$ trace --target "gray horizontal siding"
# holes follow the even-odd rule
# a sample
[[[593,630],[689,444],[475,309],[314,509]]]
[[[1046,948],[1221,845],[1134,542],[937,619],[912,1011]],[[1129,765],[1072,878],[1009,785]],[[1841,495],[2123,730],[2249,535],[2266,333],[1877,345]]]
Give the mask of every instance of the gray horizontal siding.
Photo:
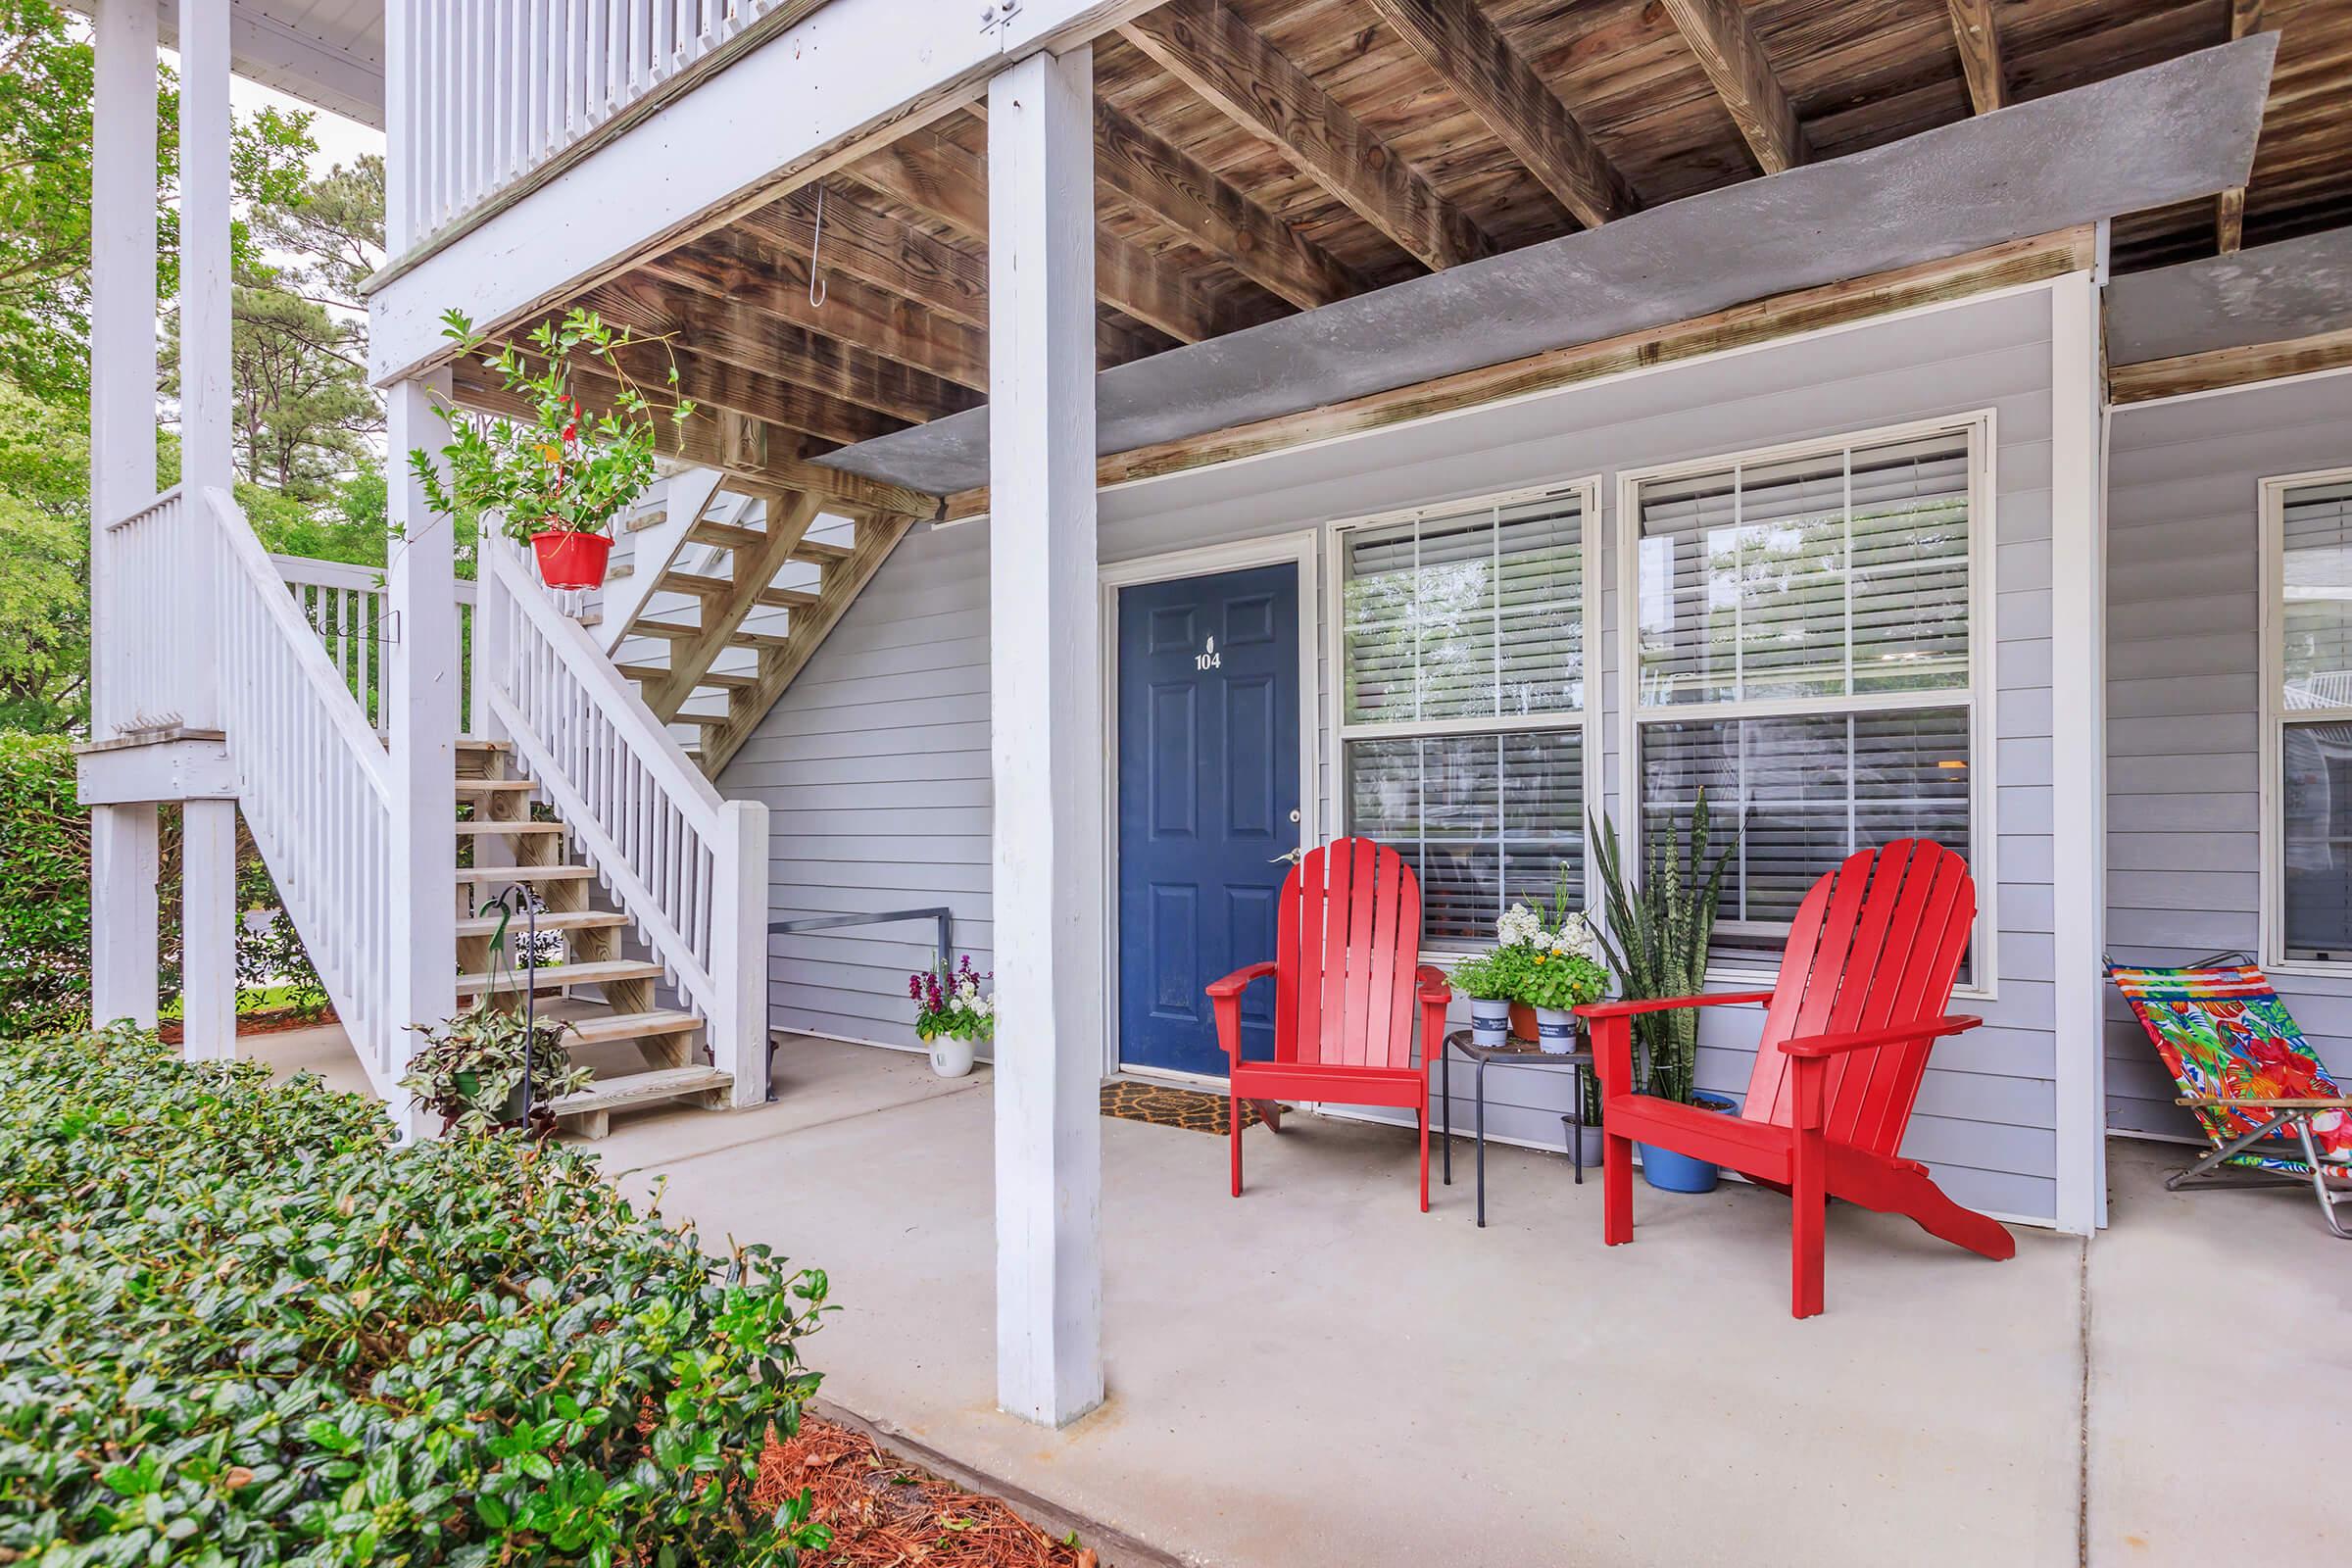
[[[2047,297],[2035,292],[1703,362],[1342,443],[1109,492],[1102,498],[1102,557],[1110,562],[1282,532],[1411,505],[1600,474],[1604,624],[1593,645],[1603,660],[1605,778],[1615,788],[1614,550],[1606,547],[1619,470],[1989,408],[1997,415],[1995,664],[1996,821],[2000,884],[1984,892],[1999,915],[1997,1000],[1966,1003],[1988,1026],[1940,1048],[1922,1090],[1906,1152],[1929,1162],[1960,1202],[2032,1218],[2054,1212],[2054,1065],[2050,1032],[2049,353]],[[774,813],[777,916],[946,900],[957,906],[959,937],[988,964],[987,529],[916,529],[876,578],[721,779],[727,793],[765,800]],[[779,943],[771,986],[778,1024],[904,1045],[909,1041],[902,979],[925,955],[897,931],[808,936]],[[1490,1131],[1558,1148],[1568,1084],[1558,1072],[1497,1069],[1490,1077]],[[1710,1017],[1700,1063],[1701,1086],[1738,1095],[1746,1086],[1759,1013]],[[1337,832],[1328,767],[1317,768],[1325,827]]]
[[[2259,484],[2269,476],[2352,463],[2352,376],[2334,376],[2170,404],[2117,410],[2112,420],[2109,521],[2108,934],[2110,953],[2125,962],[2173,963],[2232,947],[2252,952],[2259,939],[2261,800],[2259,790]],[[2195,1134],[2146,1036],[2120,997],[2109,991],[2105,1039],[2108,1123],[2113,1129],[2176,1137]],[[2352,1070],[2352,980],[2278,974],[2274,981],[2316,1050],[2334,1071]]]

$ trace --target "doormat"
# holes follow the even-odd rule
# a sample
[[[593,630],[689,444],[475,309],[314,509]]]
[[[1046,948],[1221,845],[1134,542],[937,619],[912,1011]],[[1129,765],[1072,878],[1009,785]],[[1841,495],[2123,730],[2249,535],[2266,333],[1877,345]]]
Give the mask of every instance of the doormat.
[[[1100,1092],[1102,1115],[1224,1136],[1229,1132],[1227,1096],[1129,1080],[1104,1081]],[[1244,1128],[1259,1124],[1263,1120],[1253,1102],[1245,1102],[1242,1107]]]

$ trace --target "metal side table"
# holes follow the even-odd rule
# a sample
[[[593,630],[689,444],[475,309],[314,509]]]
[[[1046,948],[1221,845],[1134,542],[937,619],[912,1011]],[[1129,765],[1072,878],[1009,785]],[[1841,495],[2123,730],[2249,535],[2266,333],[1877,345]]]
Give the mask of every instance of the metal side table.
[[[1582,1137],[1585,1077],[1594,1060],[1589,1047],[1568,1053],[1545,1053],[1534,1044],[1513,1039],[1500,1048],[1475,1045],[1471,1031],[1461,1030],[1447,1034],[1441,1057],[1441,1095],[1443,1107],[1444,1184],[1451,1185],[1450,1060],[1456,1053],[1475,1064],[1477,1226],[1486,1225],[1485,1180],[1485,1077],[1489,1064],[1574,1069],[1575,1085],[1569,1123],[1568,1152],[1574,1164],[1576,1183],[1583,1181]]]

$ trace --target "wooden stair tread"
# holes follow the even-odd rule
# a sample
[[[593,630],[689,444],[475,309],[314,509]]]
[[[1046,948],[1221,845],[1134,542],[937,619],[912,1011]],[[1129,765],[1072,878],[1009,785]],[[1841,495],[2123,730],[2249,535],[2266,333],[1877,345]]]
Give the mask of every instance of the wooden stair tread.
[[[594,875],[592,868],[582,865],[565,864],[545,866],[479,866],[456,868],[456,879],[461,883],[504,882],[518,881],[529,882],[582,880]]]
[[[564,830],[563,823],[526,820],[474,820],[454,823],[455,829],[460,836],[506,836],[544,833],[562,834]]]
[[[700,635],[701,627],[690,623],[649,619],[641,619],[630,627],[631,634],[675,641],[692,639]],[[780,649],[788,645],[790,639],[786,636],[739,629],[728,637],[729,645],[754,649]]]
[[[607,911],[542,911],[537,914],[536,925],[540,932],[607,929],[629,924],[626,914]],[[496,935],[501,923],[501,916],[460,918],[455,928],[460,938]],[[531,922],[518,915],[505,921],[511,935],[519,937],[527,935]]]
[[[694,523],[687,536],[693,542],[710,544],[731,549],[755,546],[766,538],[764,530],[736,523],[729,523],[707,518]]]
[[[696,687],[723,690],[749,689],[757,684],[756,677],[747,674],[708,671],[696,681]],[[666,678],[670,672],[665,666],[632,663],[621,663],[614,666],[620,673],[631,679],[649,683]]]
[[[523,793],[534,791],[537,787],[534,780],[522,778],[461,778],[456,781],[457,792],[462,795],[501,792]]]
[[[660,978],[664,970],[661,963],[622,959],[542,966],[530,970],[483,972],[459,975],[456,988],[462,993],[477,993],[509,986],[518,989],[527,978],[536,990],[547,991],[566,986]]]
[[[704,1020],[692,1012],[669,1009],[656,1009],[642,1012],[614,1012],[567,1021],[569,1026],[565,1038],[567,1043],[596,1044],[655,1037],[701,1029]]]
[[[662,575],[659,586],[665,591],[694,594],[706,598],[734,596],[736,585],[730,578],[673,570]],[[764,608],[810,609],[818,603],[819,596],[813,592],[768,587],[761,588],[755,598],[755,603]]]
[[[852,547],[804,538],[792,551],[792,559],[808,564],[824,565],[847,560],[855,553]]]
[[[550,1108],[560,1117],[652,1102],[727,1088],[732,1084],[731,1074],[710,1065],[692,1065],[680,1067],[656,1069],[599,1081],[585,1089],[558,1098]]]

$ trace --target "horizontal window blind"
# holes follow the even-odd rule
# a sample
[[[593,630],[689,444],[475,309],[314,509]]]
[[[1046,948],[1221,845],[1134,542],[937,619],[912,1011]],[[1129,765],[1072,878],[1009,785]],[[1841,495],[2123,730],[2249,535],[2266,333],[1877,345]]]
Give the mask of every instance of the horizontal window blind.
[[[2289,711],[2322,709],[2352,709],[2352,479],[2287,489],[2282,503],[2282,565],[2283,705]]]
[[[1580,889],[1584,873],[1585,524],[1581,491],[1433,511],[1395,523],[1348,529],[1341,534],[1343,743],[1347,831],[1392,845],[1415,867],[1424,891],[1424,945],[1459,948],[1491,940],[1494,919],[1510,902],[1548,899],[1562,865]]]
[[[2280,758],[2283,892],[2283,938],[2288,957],[2320,960],[2352,959],[2352,723],[2325,722],[2286,724]]]
[[[1639,487],[1640,702],[1649,707],[1963,688],[1969,680],[1969,434],[1962,430],[1649,481]]]

